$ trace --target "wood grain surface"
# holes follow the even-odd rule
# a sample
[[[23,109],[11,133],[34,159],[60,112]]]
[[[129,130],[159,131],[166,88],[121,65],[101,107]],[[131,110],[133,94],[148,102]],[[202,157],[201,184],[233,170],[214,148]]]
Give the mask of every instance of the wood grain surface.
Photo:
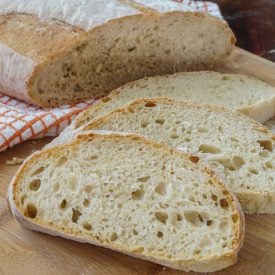
[[[106,249],[87,244],[83,244],[26,230],[11,216],[6,199],[8,185],[19,166],[10,166],[6,165],[6,161],[16,157],[25,158],[51,140],[49,139],[44,139],[33,142],[27,142],[7,151],[0,153],[0,274],[10,274],[14,275],[19,274],[77,274],[185,274],[187,273],[172,270],[152,263],[140,260]],[[275,215],[246,215],[246,235],[244,245],[239,255],[239,259],[236,265],[219,272],[212,274],[257,275],[270,275],[275,274]],[[272,63],[240,49],[236,49],[232,56],[225,67],[221,68],[221,71],[244,73],[254,76],[275,86],[275,65]]]

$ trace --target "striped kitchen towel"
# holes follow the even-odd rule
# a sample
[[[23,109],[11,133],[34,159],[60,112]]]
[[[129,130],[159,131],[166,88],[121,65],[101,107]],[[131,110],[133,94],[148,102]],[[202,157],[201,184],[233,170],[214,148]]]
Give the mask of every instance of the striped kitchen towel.
[[[93,104],[95,100],[88,100],[79,104],[62,106],[58,108],[44,109],[7,96],[0,93],[0,151],[1,151],[27,140],[40,138],[48,136],[56,136],[75,118],[77,114]],[[222,17],[218,6],[214,3],[202,1],[192,1],[176,0],[173,2],[178,2],[179,9],[185,11],[198,11],[207,12],[216,17]]]

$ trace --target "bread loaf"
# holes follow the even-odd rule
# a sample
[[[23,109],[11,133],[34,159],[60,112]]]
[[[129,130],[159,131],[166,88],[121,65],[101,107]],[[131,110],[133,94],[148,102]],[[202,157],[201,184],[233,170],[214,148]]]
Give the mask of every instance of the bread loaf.
[[[89,134],[80,136],[71,145],[58,147],[35,154],[24,163],[15,177],[9,189],[9,199],[12,211],[19,221],[27,228],[79,241],[107,247],[140,258],[181,270],[204,272],[219,270],[235,263],[244,235],[244,223],[243,216],[237,201],[227,188],[210,169],[199,163],[197,158],[134,135],[124,135],[112,134],[108,135]]]
[[[209,163],[212,167],[223,179],[237,196],[243,209],[247,213],[275,213],[275,136],[266,128],[243,114],[218,107],[199,105],[177,101],[170,99],[140,99],[95,120],[85,125],[82,131],[95,130],[105,130],[138,133],[158,142],[196,154]]]
[[[159,1],[149,1],[147,8],[147,1],[91,0],[84,1],[62,0],[58,1],[52,0],[47,1],[41,0],[0,0],[0,63],[1,67],[0,82],[0,91],[9,95],[44,107],[55,106],[79,101],[89,98],[99,98],[127,82],[151,75],[172,73],[177,71],[209,69],[218,66],[228,57],[235,43],[234,35],[228,26],[224,21],[203,14],[177,11],[178,3],[171,1],[165,1],[160,5]]]

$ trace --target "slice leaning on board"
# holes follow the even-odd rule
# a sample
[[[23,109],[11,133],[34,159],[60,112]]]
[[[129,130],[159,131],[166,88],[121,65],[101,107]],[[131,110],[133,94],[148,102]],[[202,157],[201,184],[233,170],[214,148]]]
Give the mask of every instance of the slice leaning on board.
[[[159,10],[159,1],[150,1],[149,8],[146,1],[141,1],[97,0],[80,1],[66,0],[53,1],[25,0],[0,0],[0,60],[2,72],[0,78],[0,90],[4,93],[43,107],[48,107],[81,101],[88,98],[98,98],[108,94],[112,90],[128,82],[150,75],[173,73],[178,71],[211,69],[223,64],[232,51],[235,43],[235,37],[225,21],[200,13],[184,12],[176,10],[180,4],[173,1],[162,1],[160,13]]]
[[[36,153],[24,163],[10,186],[9,197],[12,212],[25,227],[46,233],[110,248],[139,258],[151,261],[180,270],[204,272],[219,270],[235,263],[244,238],[244,221],[243,214],[237,200],[213,171],[198,162],[198,158],[132,134],[128,135],[112,134],[107,135],[93,134],[85,134],[80,136],[71,144]]]
[[[80,130],[84,131],[97,130],[105,130],[117,132],[123,132],[138,133],[158,142],[196,154],[209,163],[213,168],[225,181],[238,198],[243,208],[246,213],[275,213],[275,137],[270,131],[259,123],[240,113],[230,111],[221,107],[215,107],[204,105],[200,105],[161,98],[163,99],[139,99],[87,124]],[[69,136],[60,142],[68,142],[76,136],[76,131],[74,135]]]
[[[189,100],[198,103],[221,106],[234,110],[238,110],[245,114],[262,123],[275,116],[275,88],[263,82],[251,77],[239,74],[227,74],[209,71],[203,72],[194,72],[180,73],[169,75],[145,78],[125,85],[115,90],[106,97],[101,100],[99,104],[95,105],[83,112],[75,119],[73,123],[68,129],[79,128],[92,119],[106,114],[136,99],[143,98],[166,97],[184,101]]]

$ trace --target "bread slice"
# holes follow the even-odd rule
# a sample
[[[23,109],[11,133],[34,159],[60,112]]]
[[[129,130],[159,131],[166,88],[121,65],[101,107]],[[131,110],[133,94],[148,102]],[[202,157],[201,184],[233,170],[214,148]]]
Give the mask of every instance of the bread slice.
[[[83,131],[92,130],[106,130],[138,133],[158,142],[196,154],[209,163],[217,173],[221,176],[238,198],[243,209],[247,213],[275,213],[275,136],[267,128],[238,112],[232,112],[221,107],[214,107],[182,102],[169,99],[140,99],[91,122],[84,127]]]
[[[197,158],[134,135],[105,134],[86,134],[78,137],[72,144],[55,148],[35,154],[25,162],[18,172],[9,188],[9,200],[13,214],[27,228],[79,241],[86,242],[110,248],[130,255],[181,270],[192,270],[202,272],[213,271],[224,268],[235,263],[244,235],[244,218],[237,201],[227,188],[211,170],[199,163]]]
[[[4,93],[44,107],[48,107],[81,101],[88,98],[99,98],[107,94],[114,89],[126,83],[146,76],[171,73],[179,71],[209,69],[216,67],[225,61],[230,54],[235,44],[235,37],[227,24],[222,20],[201,13],[183,12],[179,11],[165,12],[170,10],[169,5],[162,5],[164,13],[160,13],[146,6],[146,1],[142,4],[133,4],[133,1],[105,0],[73,1],[75,0],[57,1],[15,0],[14,1],[4,0],[0,5],[0,59],[2,72],[0,76],[0,90]]]
[[[275,89],[267,84],[251,77],[237,74],[224,74],[216,72],[204,71],[206,72],[195,72],[179,73],[171,75],[152,77],[146,78],[127,84],[116,90],[106,97],[102,99],[98,105],[93,106],[80,114],[73,123],[70,129],[79,128],[91,120],[99,116],[104,115],[125,104],[130,102],[135,99],[142,98],[167,97],[178,100],[188,100],[199,103],[222,106],[234,110],[238,110],[258,121],[262,123],[275,116]]]

